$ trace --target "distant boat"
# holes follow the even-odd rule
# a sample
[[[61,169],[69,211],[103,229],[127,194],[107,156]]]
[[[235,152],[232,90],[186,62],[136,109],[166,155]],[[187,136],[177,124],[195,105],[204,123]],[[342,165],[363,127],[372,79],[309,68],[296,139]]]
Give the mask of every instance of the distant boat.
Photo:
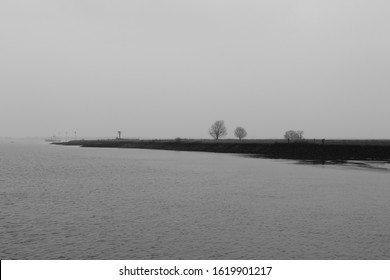
[[[61,139],[59,137],[53,136],[49,138],[47,138],[46,137],[45,142],[61,142]]]

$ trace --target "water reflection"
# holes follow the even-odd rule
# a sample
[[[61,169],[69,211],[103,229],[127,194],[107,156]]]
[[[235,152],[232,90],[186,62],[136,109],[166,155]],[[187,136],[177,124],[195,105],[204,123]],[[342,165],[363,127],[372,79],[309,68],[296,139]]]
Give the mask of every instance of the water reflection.
[[[300,160],[296,162],[300,164],[315,165],[332,165],[351,168],[356,169],[362,169],[378,171],[390,172],[390,163],[386,161],[367,161],[345,160],[323,160],[319,161],[313,160]]]

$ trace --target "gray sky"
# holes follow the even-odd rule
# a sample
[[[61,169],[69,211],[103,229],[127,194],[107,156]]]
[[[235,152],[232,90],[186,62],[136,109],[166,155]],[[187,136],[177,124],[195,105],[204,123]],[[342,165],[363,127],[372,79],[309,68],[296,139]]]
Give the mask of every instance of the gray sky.
[[[216,120],[224,120],[231,138],[237,125],[247,128],[249,138],[281,138],[287,129],[304,130],[306,138],[390,138],[390,0],[294,0],[234,0],[154,0],[62,0],[0,0],[0,136],[47,136],[76,132],[81,136],[114,136],[117,130],[123,130],[123,137],[153,137],[157,138],[180,137],[207,138],[210,125]]]

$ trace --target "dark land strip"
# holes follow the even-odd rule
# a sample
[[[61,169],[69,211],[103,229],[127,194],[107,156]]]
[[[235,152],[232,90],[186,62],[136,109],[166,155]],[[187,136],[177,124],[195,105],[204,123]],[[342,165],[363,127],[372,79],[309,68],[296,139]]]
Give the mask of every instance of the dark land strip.
[[[306,162],[323,164],[327,163],[334,164],[341,163],[352,160],[378,161],[390,163],[390,140],[327,140],[324,145],[321,141],[308,141],[292,142],[288,143],[284,140],[217,140],[144,140],[132,140],[120,139],[118,140],[77,140],[65,142],[53,143],[59,145],[72,145],[84,147],[119,148],[153,149],[183,151],[189,151],[245,154],[252,157],[256,157],[278,159],[291,159]]]

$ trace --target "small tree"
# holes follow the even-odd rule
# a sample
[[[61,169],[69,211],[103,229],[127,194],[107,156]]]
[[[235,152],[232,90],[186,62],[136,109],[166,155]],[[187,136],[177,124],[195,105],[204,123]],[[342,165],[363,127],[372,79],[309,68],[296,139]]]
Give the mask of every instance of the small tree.
[[[217,140],[222,137],[227,135],[227,131],[223,120],[219,120],[214,123],[209,130],[209,134],[216,140]]]
[[[303,138],[303,133],[305,132],[301,131],[298,131],[290,130],[285,132],[284,138],[288,140],[302,140]]]
[[[234,132],[234,135],[241,140],[247,136],[247,133],[245,129],[241,127],[237,127]]]

